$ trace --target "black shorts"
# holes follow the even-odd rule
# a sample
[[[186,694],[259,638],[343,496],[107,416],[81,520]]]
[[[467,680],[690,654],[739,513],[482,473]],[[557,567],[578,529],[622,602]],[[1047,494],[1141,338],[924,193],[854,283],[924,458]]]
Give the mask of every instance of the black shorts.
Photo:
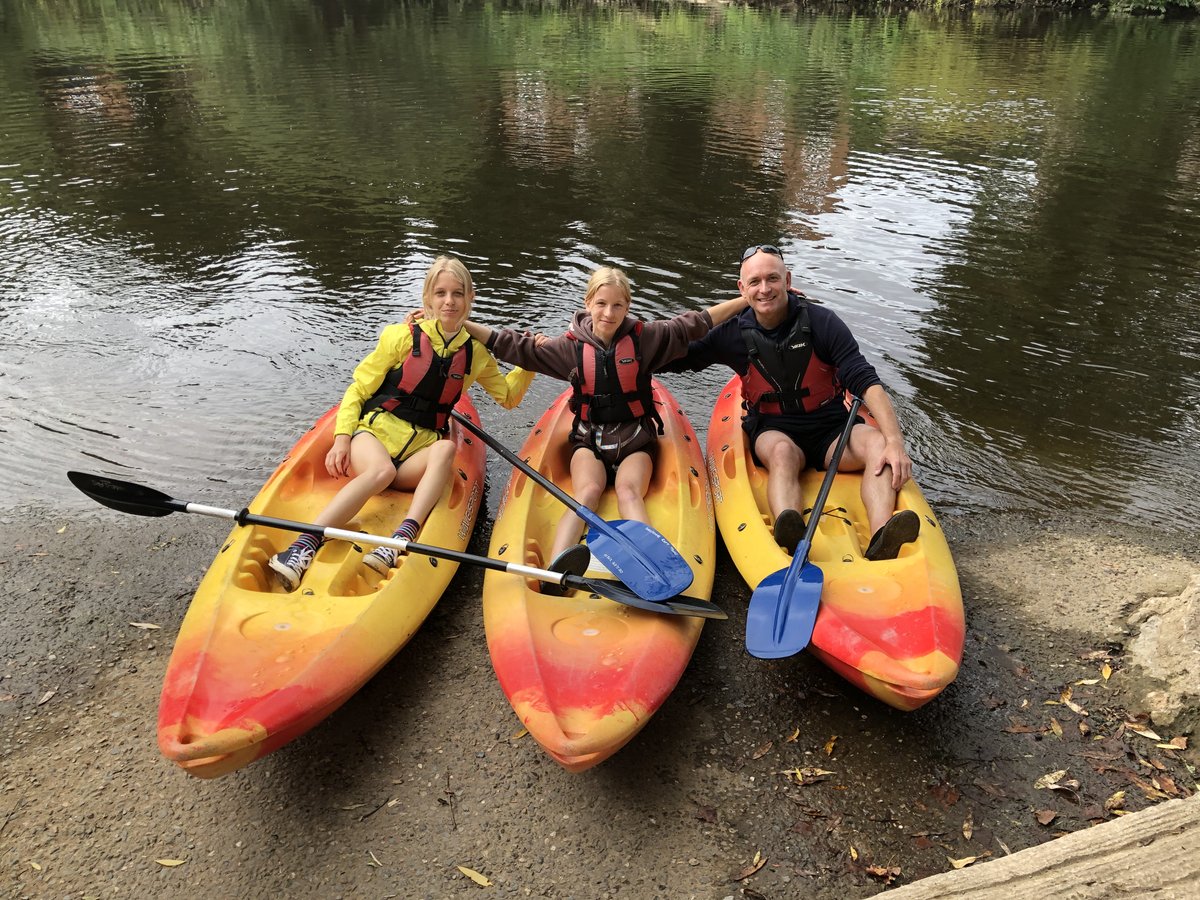
[[[747,415],[743,420],[743,427],[749,438],[752,457],[757,465],[764,466],[755,452],[755,446],[758,436],[767,431],[778,431],[788,436],[804,455],[805,467],[824,471],[827,451],[839,438],[848,418],[848,411],[842,403],[830,403],[814,412],[802,415]],[[856,416],[856,424],[866,422],[861,416]]]
[[[628,426],[619,426],[611,430],[591,428],[582,422],[572,430],[568,440],[572,457],[576,450],[581,448],[589,450],[605,466],[608,486],[615,484],[616,471],[622,461],[637,452],[646,452],[654,462],[657,454],[657,435],[654,425],[648,421],[643,421],[640,428],[634,426],[631,432]]]

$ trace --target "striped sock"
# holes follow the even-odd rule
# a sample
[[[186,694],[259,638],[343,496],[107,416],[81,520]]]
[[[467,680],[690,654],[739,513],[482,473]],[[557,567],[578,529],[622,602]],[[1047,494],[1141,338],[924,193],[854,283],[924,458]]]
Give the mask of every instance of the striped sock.
[[[294,541],[292,546],[297,547],[305,547],[309,549],[314,553],[325,543],[323,539],[311,534],[302,534]]]
[[[415,539],[420,530],[421,526],[416,520],[407,517],[395,531],[392,536],[397,539],[401,539],[411,542]]]

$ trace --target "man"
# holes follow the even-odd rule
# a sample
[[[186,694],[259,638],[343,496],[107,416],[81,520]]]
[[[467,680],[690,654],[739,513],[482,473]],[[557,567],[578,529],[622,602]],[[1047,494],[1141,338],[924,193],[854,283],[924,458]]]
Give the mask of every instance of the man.
[[[849,329],[834,313],[791,290],[791,277],[779,249],[769,244],[748,247],[742,257],[738,287],[750,308],[690,344],[687,356],[665,367],[665,371],[698,370],[717,363],[728,365],[740,376],[747,409],[743,422],[756,461],[768,470],[768,501],[775,520],[775,540],[792,554],[804,533],[800,473],[807,467],[826,469],[847,419],[843,389],[862,397],[878,424],[878,429],[858,419],[839,464],[839,471],[863,471],[861,493],[873,535],[864,556],[869,560],[894,559],[902,545],[918,537],[920,518],[910,510],[894,512],[897,493],[911,475],[912,466],[892,403],[874,368],[866,361]]]

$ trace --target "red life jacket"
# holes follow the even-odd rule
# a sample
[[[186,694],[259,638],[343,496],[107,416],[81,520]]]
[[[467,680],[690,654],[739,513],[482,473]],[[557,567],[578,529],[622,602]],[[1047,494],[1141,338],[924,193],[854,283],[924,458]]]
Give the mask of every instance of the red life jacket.
[[[599,350],[595,345],[581,340],[571,331],[567,337],[575,341],[577,367],[570,380],[574,392],[568,406],[575,414],[575,423],[602,424],[630,422],[649,417],[656,422],[661,433],[662,425],[653,400],[650,374],[641,369],[640,338],[644,323],[638,320],[630,331],[616,341],[608,351]]]
[[[742,326],[741,333],[750,358],[747,371],[741,378],[743,397],[750,412],[772,415],[813,412],[842,393],[835,368],[819,359],[813,351],[812,336],[807,303],[802,303],[790,330],[781,340],[771,340],[757,326]]]
[[[414,322],[411,326],[413,342],[411,354],[403,363],[390,371],[377,391],[363,406],[363,413],[376,409],[389,412],[417,426],[432,429],[444,434],[448,431],[449,414],[462,394],[465,376],[471,369],[473,339],[469,339],[449,356],[439,356],[426,333]]]

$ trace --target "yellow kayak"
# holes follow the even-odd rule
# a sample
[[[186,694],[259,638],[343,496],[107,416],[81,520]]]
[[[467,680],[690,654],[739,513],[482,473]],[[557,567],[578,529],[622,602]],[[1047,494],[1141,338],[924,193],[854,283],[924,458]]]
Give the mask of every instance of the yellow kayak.
[[[861,474],[840,472],[835,478],[808,557],[824,573],[821,601],[809,649],[831,668],[863,690],[895,708],[912,711],[938,695],[957,675],[963,650],[964,612],[956,569],[942,529],[915,482],[911,480],[900,490],[896,509],[911,509],[922,519],[917,540],[903,546],[896,560],[869,561],[862,556],[871,536],[860,494]],[[708,434],[708,459],[718,524],[730,556],[751,588],[769,575],[790,565],[791,557],[775,543],[766,491],[767,473],[754,463],[741,423],[742,407],[740,380],[735,376],[723,389],[714,408]],[[801,478],[806,504],[814,502],[824,474],[810,469]]]
[[[670,694],[689,662],[702,629],[703,619],[643,611],[579,591],[562,598],[541,594],[540,583],[489,570],[484,579],[484,623],[492,662],[501,686],[525,728],[556,761],[572,772],[584,771],[612,755],[634,737]],[[708,601],[714,577],[715,533],[710,492],[696,435],[676,400],[656,380],[653,398],[665,425],[646,501],[652,524],[686,559],[695,576],[686,596]],[[496,518],[489,555],[506,561],[544,567],[548,562],[555,528],[566,507],[519,471],[514,471]],[[571,487],[567,438],[573,421],[566,390],[538,421],[518,455],[569,494]],[[610,488],[595,511],[607,521],[619,518],[615,497]],[[589,571],[589,577],[610,577],[607,572]]]
[[[203,579],[183,621],[166,673],[159,709],[158,742],[164,755],[194,776],[210,778],[238,769],[307,731],[344,702],[405,645],[431,611],[457,569],[458,564],[423,555],[404,556],[385,578],[361,563],[363,548],[347,541],[328,541],[320,550],[297,591],[284,592],[267,566],[267,560],[295,537],[289,532],[257,526],[235,527]],[[346,481],[329,477],[323,460],[332,444],[335,407],[301,438],[249,506],[253,514],[310,522]],[[473,529],[483,493],[485,448],[454,425],[451,431],[458,446],[454,477],[420,533],[421,543],[464,551]],[[402,520],[411,498],[410,493],[388,490],[368,502],[348,529],[386,535]],[[456,408],[478,423],[478,414],[465,394]]]

